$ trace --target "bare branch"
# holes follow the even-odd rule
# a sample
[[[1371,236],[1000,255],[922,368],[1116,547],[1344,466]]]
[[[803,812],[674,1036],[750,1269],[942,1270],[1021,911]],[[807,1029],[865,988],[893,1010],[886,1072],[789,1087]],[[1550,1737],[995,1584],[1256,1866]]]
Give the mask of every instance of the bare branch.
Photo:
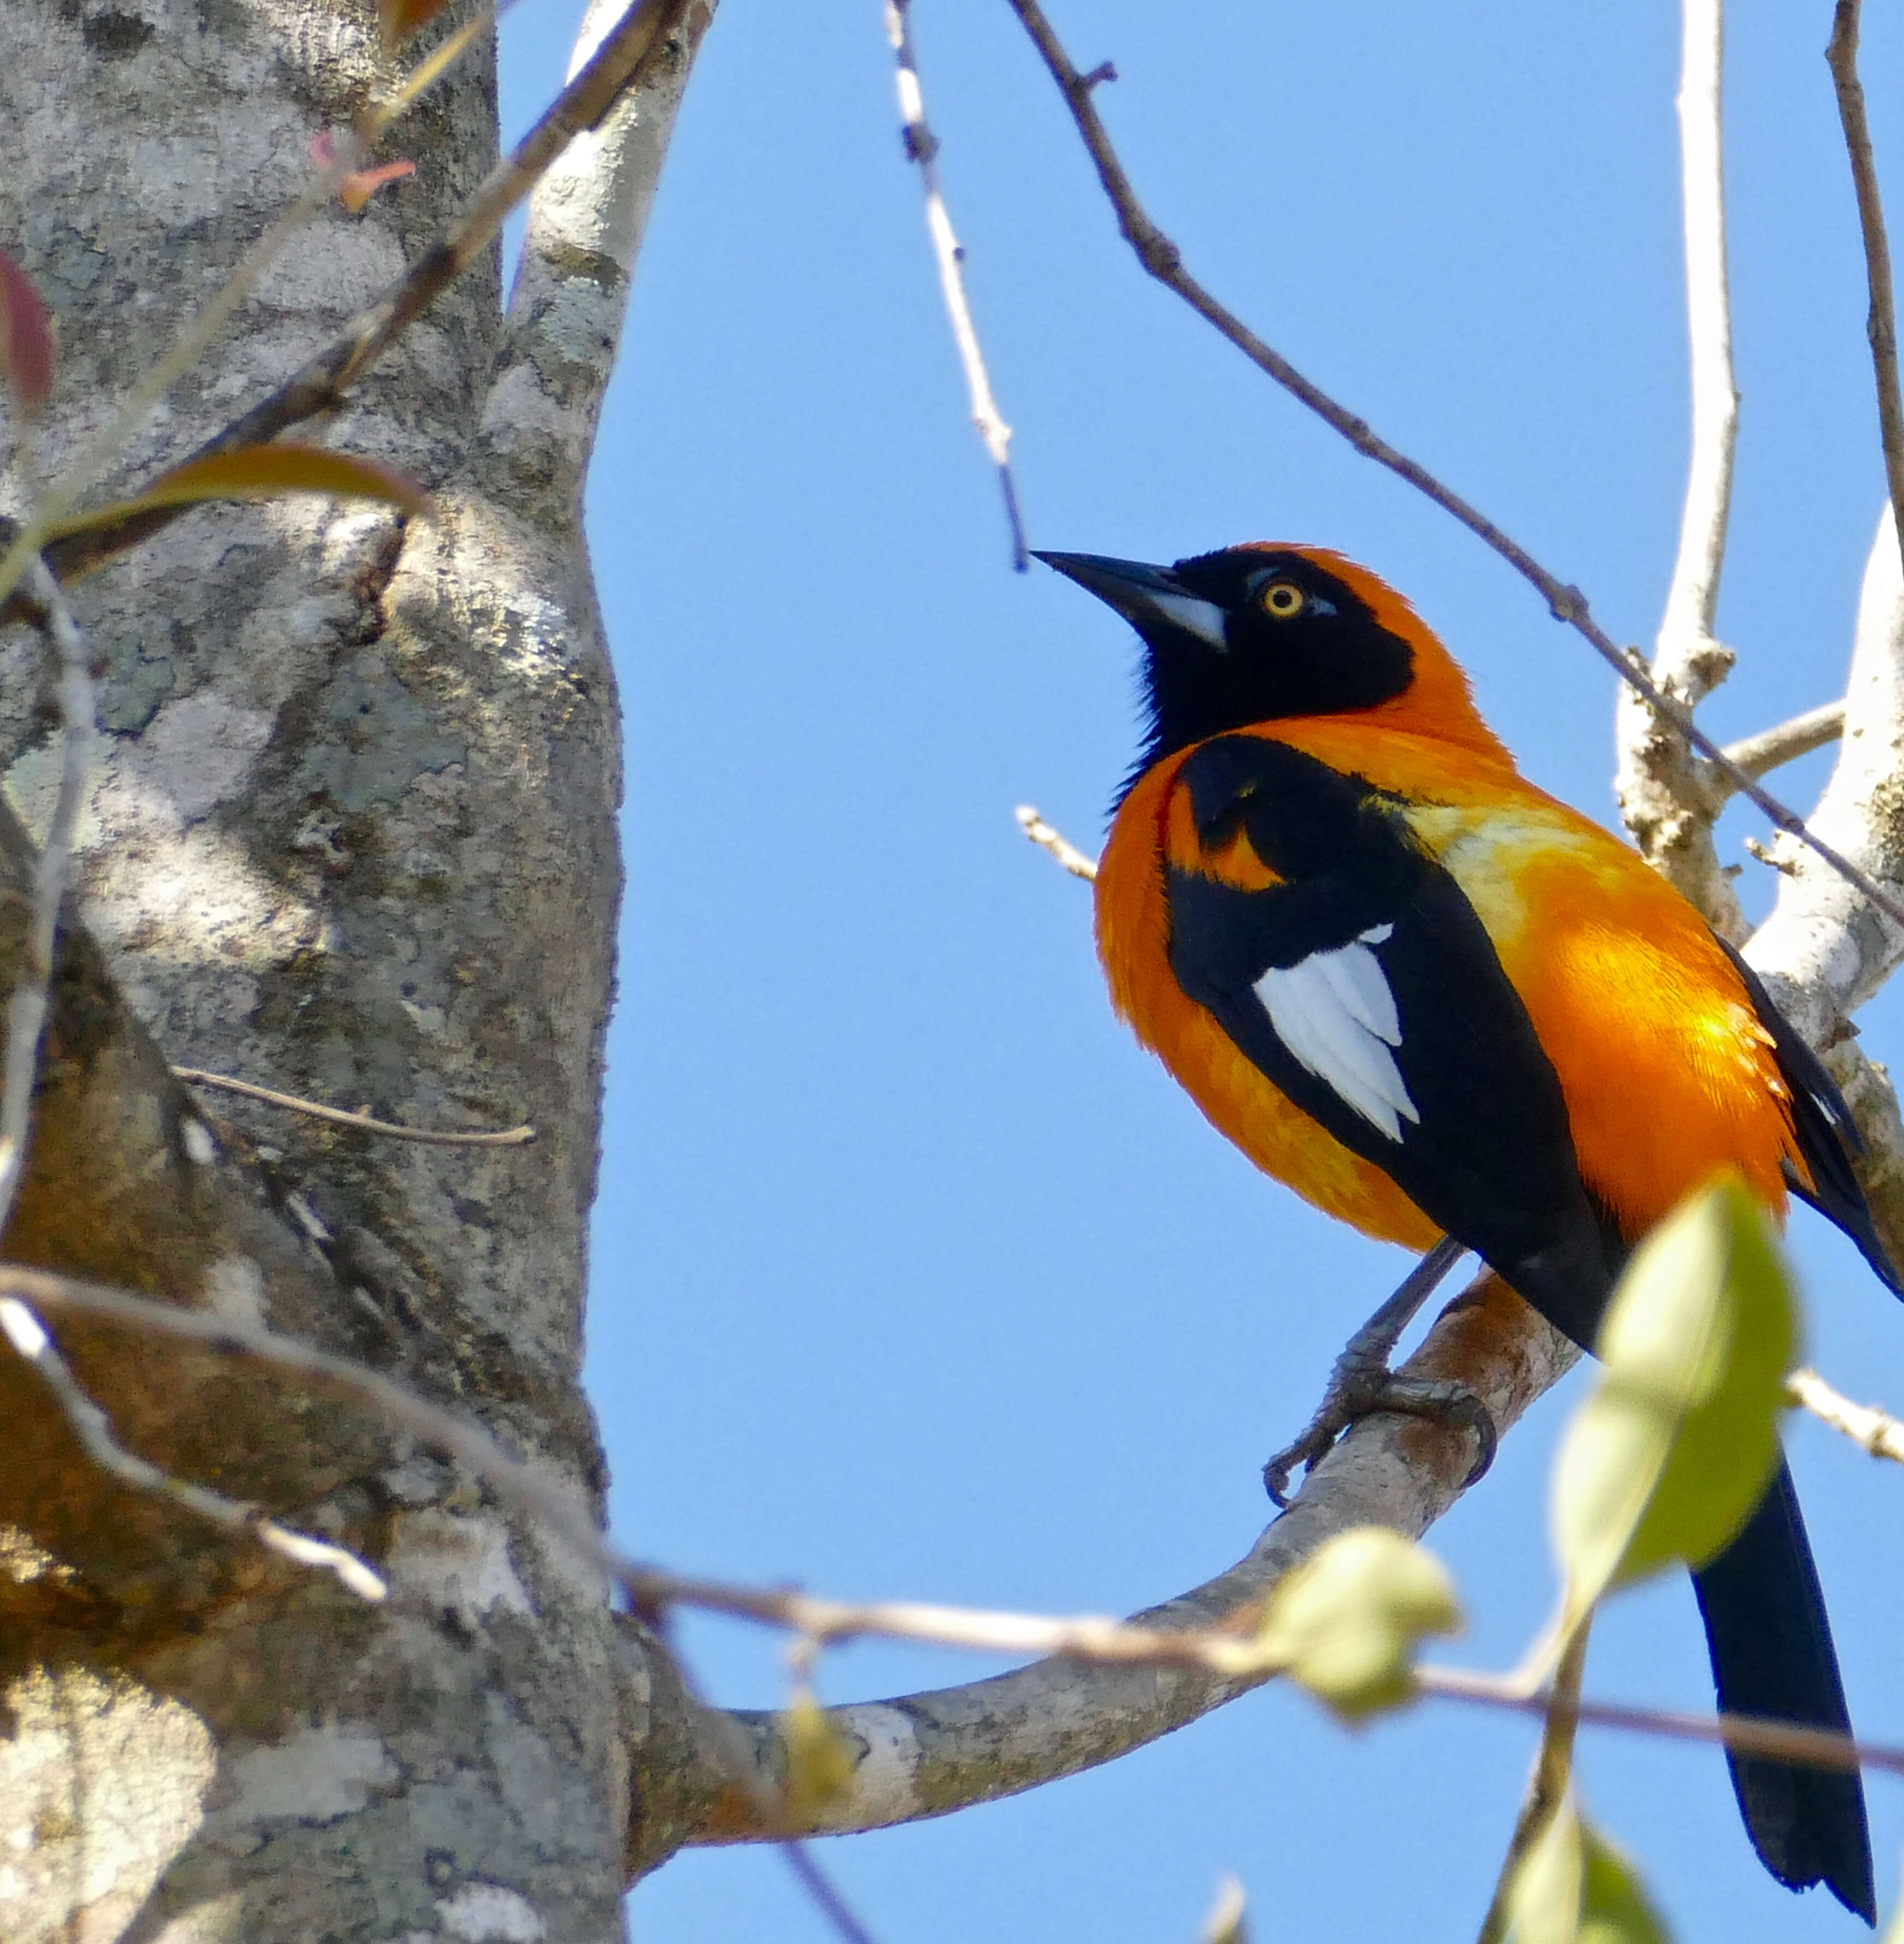
[[[1826,59],[1832,74],[1851,168],[1866,260],[1869,296],[1867,331],[1873,363],[1885,471],[1893,520],[1904,529],[1904,396],[1900,391],[1892,270],[1863,90],[1856,70],[1862,0],[1837,0]]]
[[[1091,84],[1072,64],[1035,0],[1010,0],[1063,93],[1115,212],[1121,232],[1147,272],[1179,296],[1260,369],[1348,440],[1357,450],[1413,486],[1481,539],[1541,593],[1555,617],[1573,628],[1614,671],[1778,829],[1810,849],[1894,922],[1904,927],[1904,902],[1884,890],[1846,857],[1807,828],[1804,820],[1727,759],[1723,750],[1659,688],[1634,656],[1621,649],[1593,619],[1583,594],[1549,571],[1493,522],[1307,379],[1223,305],[1184,269],[1178,248],[1155,226],[1140,206],[1093,106]]]
[[[1466,1432],[1423,1420],[1384,1416],[1364,1421],[1311,1474],[1294,1502],[1236,1567],[1190,1592],[1139,1615],[1133,1625],[1155,1634],[1201,1635],[1199,1643],[1164,1649],[1181,1664],[1161,1667],[1051,1659],[966,1687],[831,1709],[828,1718],[862,1756],[849,1789],[815,1817],[816,1833],[886,1826],[1000,1798],[1115,1758],[1207,1712],[1266,1678],[1269,1670],[1225,1674],[1212,1661],[1239,1662],[1250,1650],[1234,1630],[1254,1613],[1281,1576],[1336,1532],[1372,1523],[1416,1535],[1461,1495],[1472,1452]],[[1573,1363],[1578,1353],[1490,1276],[1486,1275],[1444,1312],[1404,1373],[1435,1380],[1456,1380],[1475,1392],[1503,1429]],[[705,1804],[699,1841],[758,1840],[764,1835],[746,1791],[732,1789]],[[784,1757],[775,1717],[743,1714],[757,1773],[771,1778],[782,1772]]]
[[[85,1391],[32,1310],[15,1297],[0,1298],[0,1329],[17,1354],[32,1365],[47,1385],[87,1454],[102,1470],[142,1491],[162,1496],[225,1530],[248,1534],[263,1546],[302,1566],[328,1570],[350,1592],[369,1602],[383,1600],[387,1589],[383,1580],[354,1554],[328,1541],[287,1528],[270,1518],[261,1507],[174,1477],[125,1448],[114,1437],[106,1414]]]
[[[1728,519],[1739,404],[1732,364],[1725,244],[1722,134],[1723,0],[1684,0],[1680,117],[1692,417],[1690,451],[1678,551],[1650,673],[1661,690],[1690,712],[1725,677],[1734,657],[1713,635]],[[1644,854],[1730,941],[1741,943],[1749,930],[1730,881],[1721,870],[1711,835],[1719,804],[1686,743],[1629,687],[1621,691],[1617,710],[1618,796],[1623,817]]]
[[[349,389],[441,292],[491,245],[507,215],[577,136],[598,126],[627,88],[638,85],[666,57],[669,38],[691,9],[706,7],[706,0],[637,0],[512,153],[495,165],[450,232],[283,385],[196,450],[193,458],[267,441],[291,427],[340,407]],[[142,512],[111,527],[91,529],[54,541],[46,548],[47,562],[66,586],[168,526],[185,509],[169,506]],[[33,607],[16,592],[0,605],[0,621],[33,617]]]
[[[1763,1755],[1816,1767],[1847,1771],[1860,1769],[1904,1775],[1904,1747],[1863,1743],[1833,1731],[1805,1728],[1772,1718],[1727,1715],[1705,1715],[1584,1700],[1573,1702],[1546,1690],[1528,1694],[1514,1677],[1429,1665],[1416,1669],[1416,1687],[1423,1694],[1477,1704],[1522,1715],[1570,1719],[1580,1724],[1616,1729],[1670,1739],[1724,1746],[1738,1752]]]
[[[508,314],[507,332],[483,407],[482,447],[509,464],[519,497],[526,494],[550,520],[572,523],[619,348],[635,267],[680,103],[717,0],[678,7],[656,51],[595,126],[585,129],[547,167],[534,189]],[[627,0],[592,0],[578,35],[570,74],[583,72],[626,9]]]
[[[56,649],[59,671],[57,686],[63,738],[61,777],[55,806],[35,869],[29,936],[8,1007],[3,1085],[0,1085],[0,1235],[5,1233],[25,1167],[35,1081],[48,1010],[59,918],[71,872],[72,850],[91,767],[96,729],[94,689],[85,642],[60,587],[42,558],[32,558],[27,574]]]
[[[1011,433],[994,398],[964,285],[962,248],[958,243],[939,186],[936,161],[940,144],[927,123],[910,26],[910,0],[886,0],[887,31],[896,57],[897,91],[906,154],[918,167],[924,191],[927,226],[939,272],[942,293],[970,395],[974,423],[998,471],[1006,511],[1015,571],[1028,571],[1029,558],[1009,455]]]
[[[1904,822],[1887,811],[1904,769],[1904,583],[1891,512],[1886,507],[1864,574],[1844,706],[1847,730],[1832,777],[1811,817],[1813,829],[1856,859],[1862,872],[1890,884],[1904,882]],[[1844,1020],[1875,991],[1904,955],[1904,928],[1870,909],[1847,884],[1790,846],[1779,845],[1780,861],[1792,865],[1773,912],[1753,939],[1747,954],[1800,1032],[1824,1054],[1844,1037]]]
[[[1828,703],[1726,746],[1727,760],[1751,775],[1758,777],[1838,740],[1844,732],[1846,709],[1842,700]],[[1730,800],[1732,792],[1723,778],[1715,778],[1707,786],[1717,807]]]
[[[1087,882],[1094,881],[1097,869],[1097,863],[1070,844],[1055,828],[1046,822],[1034,806],[1020,805],[1014,812],[1016,820],[1028,839],[1041,848],[1069,874]]]
[[[189,1085],[223,1091],[327,1122],[380,1136],[425,1145],[485,1148],[520,1146],[536,1140],[535,1127],[526,1124],[497,1131],[420,1129],[377,1119],[366,1114],[348,1112],[228,1076],[191,1068],[175,1066],[171,1069],[174,1077]]]
[[[1854,1404],[1829,1385],[1815,1371],[1807,1368],[1795,1371],[1787,1379],[1786,1390],[1793,1401],[1866,1450],[1871,1455],[1904,1464],[1904,1423],[1879,1408]]]

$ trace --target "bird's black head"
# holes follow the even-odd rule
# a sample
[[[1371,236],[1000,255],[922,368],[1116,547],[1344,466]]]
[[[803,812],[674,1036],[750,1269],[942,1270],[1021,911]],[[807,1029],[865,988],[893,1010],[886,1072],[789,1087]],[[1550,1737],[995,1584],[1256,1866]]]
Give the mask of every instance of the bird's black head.
[[[1042,552],[1037,556],[1104,600],[1133,624],[1146,648],[1143,672],[1149,735],[1138,772],[1166,755],[1210,737],[1267,721],[1362,711],[1395,700],[1411,690],[1423,647],[1444,663],[1446,654],[1398,596],[1367,571],[1318,549],[1269,545],[1241,546],[1179,561],[1170,568],[1088,555]]]

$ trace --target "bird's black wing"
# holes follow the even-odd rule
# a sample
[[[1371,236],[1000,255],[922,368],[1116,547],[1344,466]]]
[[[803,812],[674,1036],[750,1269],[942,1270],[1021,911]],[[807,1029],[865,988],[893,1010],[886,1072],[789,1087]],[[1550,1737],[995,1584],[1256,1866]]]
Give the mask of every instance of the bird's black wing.
[[[1560,1329],[1590,1348],[1613,1275],[1608,1231],[1580,1180],[1560,1082],[1477,915],[1452,877],[1414,842],[1392,799],[1281,742],[1239,735],[1213,740],[1193,752],[1179,773],[1205,854],[1220,852],[1240,830],[1278,884],[1250,890],[1173,862],[1166,869],[1171,969],[1186,995],[1207,1009],[1253,1065],[1340,1142],[1388,1173],[1429,1217],[1480,1254]]]

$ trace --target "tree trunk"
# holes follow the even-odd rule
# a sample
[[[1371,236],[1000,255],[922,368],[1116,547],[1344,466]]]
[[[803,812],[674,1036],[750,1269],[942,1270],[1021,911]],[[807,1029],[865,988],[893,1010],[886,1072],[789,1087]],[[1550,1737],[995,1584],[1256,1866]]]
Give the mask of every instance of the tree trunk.
[[[73,590],[100,673],[101,750],[82,822],[79,924],[68,927],[38,1094],[30,1176],[6,1242],[9,1257],[276,1326],[389,1372],[600,1503],[603,1461],[579,1381],[582,1292],[618,888],[617,698],[580,531],[579,484],[646,195],[635,187],[626,250],[531,266],[530,297],[505,313],[494,249],[399,340],[321,436],[404,469],[434,495],[427,519],[310,497],[197,510]],[[29,1364],[0,1352],[10,1456],[0,1480],[5,1730],[0,1746],[0,1934],[14,1940],[607,1939],[620,1936],[631,1744],[644,1690],[597,1570],[502,1512],[455,1466],[233,1361],[78,1324],[57,1333],[81,1379],[134,1451],[358,1551],[389,1580],[378,1604],[103,1474]],[[37,463],[42,478],[68,461],[312,175],[312,138],[348,126],[386,72],[367,0],[12,0],[1,35],[0,109],[12,134],[0,233],[56,312],[61,364]],[[436,238],[497,155],[494,51],[485,37],[381,146],[417,168],[355,215],[334,201],[305,225],[211,349],[119,456],[106,486],[121,493],[269,393]],[[30,846],[49,812],[59,761],[46,651],[29,628],[0,636],[0,992],[20,964]],[[536,1126],[534,1146],[479,1151],[395,1144],[208,1094],[195,1107],[165,1064],[217,1071],[424,1127]],[[550,318],[563,306],[604,326],[565,356]],[[659,152],[704,6],[662,88]]]

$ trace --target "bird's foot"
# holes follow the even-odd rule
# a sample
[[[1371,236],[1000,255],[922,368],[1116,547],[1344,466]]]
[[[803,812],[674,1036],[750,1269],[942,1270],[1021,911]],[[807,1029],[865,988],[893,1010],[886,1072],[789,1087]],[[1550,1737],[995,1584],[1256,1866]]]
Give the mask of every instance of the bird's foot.
[[[1476,1458],[1463,1481],[1463,1490],[1477,1482],[1493,1463],[1499,1435],[1492,1415],[1475,1394],[1458,1383],[1397,1376],[1380,1362],[1370,1365],[1352,1361],[1352,1348],[1338,1361],[1322,1403],[1300,1436],[1265,1463],[1263,1474],[1266,1490],[1279,1508],[1287,1507],[1290,1476],[1298,1465],[1312,1471],[1342,1434],[1363,1418],[1387,1412],[1423,1417],[1469,1431],[1476,1441]]]
[[[1388,1363],[1406,1326],[1464,1250],[1460,1244],[1445,1237],[1432,1247],[1379,1310],[1355,1333],[1334,1363],[1322,1402],[1300,1437],[1265,1463],[1263,1473],[1266,1490],[1278,1507],[1286,1507],[1290,1477],[1298,1464],[1312,1470],[1346,1429],[1362,1418],[1383,1411],[1429,1417],[1471,1430],[1478,1444],[1478,1458],[1463,1486],[1475,1483],[1490,1466],[1498,1437],[1493,1419],[1477,1397],[1460,1384],[1396,1376]]]

